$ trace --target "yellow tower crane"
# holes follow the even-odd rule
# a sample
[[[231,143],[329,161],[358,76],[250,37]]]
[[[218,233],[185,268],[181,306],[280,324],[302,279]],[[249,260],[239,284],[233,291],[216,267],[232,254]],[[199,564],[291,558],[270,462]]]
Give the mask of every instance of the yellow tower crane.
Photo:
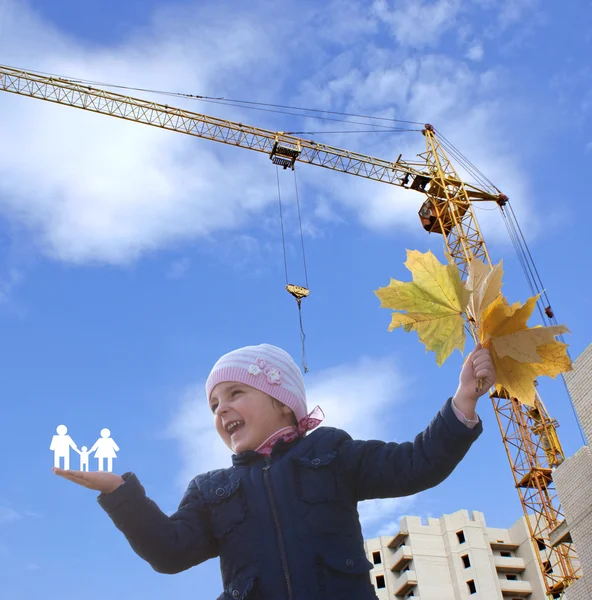
[[[306,163],[420,192],[426,197],[418,213],[425,231],[442,235],[447,250],[466,278],[468,265],[473,258],[478,258],[491,267],[491,261],[473,210],[473,202],[497,203],[504,217],[516,225],[507,197],[482,177],[477,185],[463,182],[447,154],[463,160],[443,137],[429,124],[422,129],[427,149],[413,161],[404,161],[400,155],[394,162],[310,141],[282,132],[277,132],[201,114],[92,87],[83,82],[0,66],[0,90],[149,125],[267,154],[275,165],[293,169],[296,163]],[[550,417],[538,393],[533,408],[506,394],[492,392],[490,396],[540,568],[549,598],[561,598],[566,588],[580,576],[576,553],[569,535],[553,536],[565,522],[553,481],[552,470],[565,459],[556,431],[558,423]],[[298,300],[308,293],[306,289],[288,286],[290,291]],[[534,269],[530,254],[521,246],[522,260]],[[548,305],[541,314],[544,318],[555,319]],[[514,227],[513,242],[520,244],[521,233]]]

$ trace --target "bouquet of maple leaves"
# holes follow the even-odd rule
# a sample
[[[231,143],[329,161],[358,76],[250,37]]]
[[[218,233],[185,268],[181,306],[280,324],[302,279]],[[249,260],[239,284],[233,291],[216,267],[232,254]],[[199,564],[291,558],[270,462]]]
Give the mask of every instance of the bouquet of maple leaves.
[[[393,313],[389,331],[401,327],[406,331],[416,331],[428,351],[434,351],[439,367],[457,347],[462,354],[466,340],[465,329],[467,324],[473,325],[479,342],[489,350],[496,372],[496,389],[505,391],[526,404],[533,405],[535,400],[535,379],[543,375],[553,377],[573,369],[567,351],[567,345],[554,338],[569,331],[565,325],[527,327],[527,323],[535,307],[539,296],[530,297],[526,303],[509,304],[501,292],[503,272],[501,261],[491,269],[478,259],[470,261],[467,282],[462,281],[458,267],[449,259],[447,264],[441,264],[430,251],[423,253],[407,250],[406,266],[412,273],[413,282],[403,282],[392,279],[389,285],[375,291],[383,306],[400,312]]]

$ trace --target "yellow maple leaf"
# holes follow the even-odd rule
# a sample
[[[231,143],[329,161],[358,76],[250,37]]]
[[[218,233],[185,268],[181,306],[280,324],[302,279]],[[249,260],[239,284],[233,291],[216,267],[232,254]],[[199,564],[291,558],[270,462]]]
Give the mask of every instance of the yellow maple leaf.
[[[481,341],[483,343],[491,338],[498,337],[528,328],[527,323],[530,318],[538,300],[539,296],[533,296],[523,305],[518,302],[510,306],[506,300],[501,294],[484,310],[482,319],[479,325]]]
[[[536,363],[537,372],[539,376],[547,376],[555,379],[557,375],[573,370],[572,362],[567,353],[567,344],[555,341],[553,343],[538,347],[537,350],[542,359],[541,363]]]
[[[537,327],[521,330],[492,339],[493,346],[497,354],[501,357],[508,356],[520,362],[526,362],[537,363],[541,361],[541,357],[538,348],[548,344],[552,344],[556,341],[555,336],[565,333],[569,331],[567,327],[563,325],[556,325],[558,326]]]
[[[413,275],[413,282],[402,282],[392,279],[389,285],[374,292],[381,301],[381,306],[402,312],[394,312],[389,331],[401,326],[405,331],[416,331],[427,349],[435,352],[438,365],[442,364],[455,348],[464,351],[464,318],[475,326],[480,343],[489,350],[496,372],[496,388],[507,392],[524,403],[533,405],[536,397],[535,384],[537,377],[544,376],[554,377],[573,368],[567,352],[567,346],[554,338],[569,331],[564,325],[528,327],[528,322],[536,306],[539,296],[530,297],[523,305],[519,302],[510,305],[501,292],[503,272],[501,261],[491,269],[478,259],[473,259],[469,266],[466,286],[461,280],[459,271],[450,256],[446,265],[441,264],[431,252],[408,251],[406,265]],[[484,383],[478,379],[477,388]]]
[[[502,281],[503,275],[502,261],[490,269],[488,266],[478,259],[472,259],[469,265],[467,282],[466,287],[472,293],[468,305],[468,309],[475,323],[479,323],[482,319],[484,310],[501,294]]]
[[[405,311],[405,314],[394,312],[388,331],[402,326],[405,331],[416,331],[428,351],[435,351],[437,364],[441,365],[456,347],[462,352],[464,348],[465,338],[463,317],[470,295],[461,279],[458,267],[452,263],[442,265],[431,252],[423,253],[407,250],[407,260],[404,265],[412,272],[413,282],[403,282],[391,279],[389,285],[374,292],[381,301],[381,307],[389,308],[395,311]]]
[[[508,356],[501,358],[494,352],[490,352],[496,373],[496,389],[500,392],[503,388],[511,396],[530,406],[534,405],[536,394],[535,380],[542,375],[554,378],[561,373],[572,370],[571,360],[567,354],[567,345],[556,341],[552,343],[539,346],[537,350],[540,357],[540,362],[520,362]]]
[[[496,387],[499,391],[503,388],[512,396],[529,405],[533,405],[535,398],[535,382],[537,377],[545,375],[555,378],[558,374],[571,370],[572,366],[566,351],[567,345],[555,340],[556,336],[569,331],[565,325],[527,327],[527,323],[532,314],[539,297],[534,295],[523,304],[516,303],[511,306],[501,294],[483,311],[482,321],[478,324],[480,342],[489,349],[496,373]]]

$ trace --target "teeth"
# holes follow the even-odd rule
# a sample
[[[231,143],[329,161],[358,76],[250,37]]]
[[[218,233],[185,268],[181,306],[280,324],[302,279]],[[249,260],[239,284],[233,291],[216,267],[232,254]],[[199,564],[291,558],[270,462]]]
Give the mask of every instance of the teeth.
[[[242,421],[237,421],[230,423],[226,428],[229,433],[232,433],[237,427],[243,423]]]

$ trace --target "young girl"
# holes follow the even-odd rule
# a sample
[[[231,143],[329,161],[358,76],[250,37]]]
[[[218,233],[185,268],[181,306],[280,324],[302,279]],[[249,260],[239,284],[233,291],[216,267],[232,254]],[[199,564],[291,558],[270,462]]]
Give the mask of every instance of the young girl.
[[[54,468],[54,473],[101,493],[97,501],[124,535],[135,552],[158,572],[172,575],[219,555],[224,591],[218,600],[377,600],[369,575],[371,565],[365,555],[357,504],[360,500],[406,496],[431,488],[448,477],[482,431],[482,424],[475,412],[476,400],[494,384],[495,376],[488,350],[477,347],[464,362],[456,395],[448,399],[427,428],[411,442],[355,441],[344,431],[328,427],[316,428],[324,416],[318,407],[308,415],[304,382],[300,370],[288,354],[275,346],[265,344],[238,349],[218,359],[208,378],[205,389],[218,434],[233,452],[231,467],[202,474],[191,481],[176,513],[167,517],[147,495],[134,473],[79,472]],[[477,392],[477,378],[484,378],[485,384]]]

